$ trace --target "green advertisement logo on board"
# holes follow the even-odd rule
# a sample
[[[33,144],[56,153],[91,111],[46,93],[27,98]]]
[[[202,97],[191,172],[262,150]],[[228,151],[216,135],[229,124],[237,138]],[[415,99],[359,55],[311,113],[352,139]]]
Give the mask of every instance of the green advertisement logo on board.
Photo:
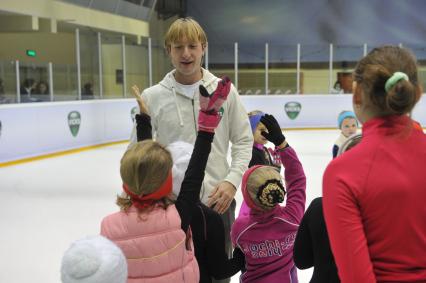
[[[296,119],[300,112],[302,107],[300,103],[298,102],[287,102],[284,107],[284,109],[288,117],[292,120]]]
[[[135,121],[135,118],[136,114],[140,113],[139,112],[139,108],[135,106],[135,107],[132,108],[130,112],[131,118],[134,124]]]
[[[221,107],[218,112],[219,116],[222,118],[224,113],[224,109],[225,108]]]
[[[80,127],[81,121],[81,116],[79,112],[77,111],[71,111],[68,115],[68,124],[71,132],[74,137],[76,137],[78,133]]]

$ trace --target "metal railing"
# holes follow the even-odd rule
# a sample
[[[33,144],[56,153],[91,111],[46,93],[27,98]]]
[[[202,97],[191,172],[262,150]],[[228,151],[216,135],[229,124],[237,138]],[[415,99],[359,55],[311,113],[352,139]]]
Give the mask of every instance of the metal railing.
[[[11,61],[0,61],[0,103],[13,103],[114,98],[128,97],[129,87],[133,84],[138,84],[142,89],[151,86],[171,68],[169,60],[160,43],[149,38],[133,42],[123,35],[114,39],[103,39],[101,32],[93,33],[93,40],[96,46],[85,43],[82,51],[81,35],[79,29],[75,29],[75,64],[56,64],[49,62],[36,64],[17,60]],[[208,69],[218,76],[229,75],[241,95],[259,94],[263,95],[282,94],[335,94],[351,92],[352,71],[357,61],[365,55],[371,47],[366,44],[348,46],[330,45],[276,45],[268,43],[250,48],[234,43],[218,45],[209,44],[203,59],[204,68]],[[426,55],[425,48],[420,46],[407,46],[420,56],[420,79],[425,76],[426,69],[422,63]],[[47,85],[47,93],[39,93],[34,90],[38,81]],[[98,56],[92,56],[94,52]]]

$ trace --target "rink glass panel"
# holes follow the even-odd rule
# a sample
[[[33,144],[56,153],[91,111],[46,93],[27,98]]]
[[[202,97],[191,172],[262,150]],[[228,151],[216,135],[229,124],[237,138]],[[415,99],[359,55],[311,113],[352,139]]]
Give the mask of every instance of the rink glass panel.
[[[99,77],[99,61],[98,44],[97,33],[91,30],[80,30],[80,46],[81,86],[82,98],[83,100],[88,99],[100,98]],[[87,92],[90,84],[93,96]]]
[[[272,95],[287,94],[297,94],[297,45],[282,45],[268,44],[269,53],[268,84],[268,94]]]
[[[15,61],[9,60],[0,60],[0,104],[12,103],[16,103],[16,80]]]
[[[102,63],[103,85],[103,98],[107,99],[116,98],[124,98],[123,87],[123,75],[122,52],[122,38],[120,35],[110,34],[102,34]]]
[[[152,67],[152,86],[160,82],[168,72],[170,72],[174,67],[172,66],[170,58],[166,51],[164,47],[164,40],[152,39],[151,42]],[[147,67],[148,65],[148,61],[146,61]],[[148,42],[148,39],[145,41]]]
[[[322,94],[329,93],[329,45],[301,45],[300,58],[300,67],[301,75],[300,94]]]
[[[357,62],[364,56],[364,45],[333,45],[333,61],[332,78],[331,76],[332,87],[330,93],[333,94],[345,94],[352,93],[352,78],[353,74],[352,74]]]
[[[125,41],[126,55],[126,73],[127,85],[128,93],[129,97],[132,97],[130,93],[132,85],[137,85],[141,91],[149,86],[148,46],[148,42],[147,38],[143,38],[140,45],[137,42],[136,37],[132,37],[128,36]]]

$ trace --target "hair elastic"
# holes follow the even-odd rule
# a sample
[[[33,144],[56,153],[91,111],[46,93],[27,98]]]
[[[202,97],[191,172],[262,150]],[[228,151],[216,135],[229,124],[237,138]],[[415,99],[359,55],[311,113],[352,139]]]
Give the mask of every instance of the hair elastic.
[[[409,79],[408,75],[402,72],[396,72],[386,81],[385,86],[385,91],[388,92],[396,83],[402,79],[409,81]]]

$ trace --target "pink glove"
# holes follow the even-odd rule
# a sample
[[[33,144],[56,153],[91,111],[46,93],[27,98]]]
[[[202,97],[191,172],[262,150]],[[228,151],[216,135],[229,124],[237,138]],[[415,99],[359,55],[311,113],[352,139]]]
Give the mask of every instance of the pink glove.
[[[209,132],[214,132],[220,121],[221,117],[218,112],[223,104],[225,102],[230,91],[231,83],[230,79],[228,77],[224,76],[220,82],[219,80],[216,90],[210,95],[204,86],[200,85],[199,89],[200,93],[200,110],[198,120],[198,126],[199,130]]]

